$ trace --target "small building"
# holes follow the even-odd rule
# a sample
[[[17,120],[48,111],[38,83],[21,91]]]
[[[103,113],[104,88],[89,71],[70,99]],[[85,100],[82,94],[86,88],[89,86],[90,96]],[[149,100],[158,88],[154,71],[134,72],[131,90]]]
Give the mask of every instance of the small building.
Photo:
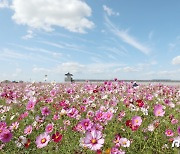
[[[65,74],[66,78],[65,76],[65,82],[72,82],[73,80],[72,76],[74,76],[68,72],[68,73]]]

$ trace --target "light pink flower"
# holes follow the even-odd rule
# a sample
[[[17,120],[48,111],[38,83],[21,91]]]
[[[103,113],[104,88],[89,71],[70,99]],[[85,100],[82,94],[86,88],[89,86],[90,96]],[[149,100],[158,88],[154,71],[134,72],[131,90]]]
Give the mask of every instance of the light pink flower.
[[[50,92],[50,94],[53,98],[56,94],[58,92],[54,89],[53,88]]]
[[[113,116],[113,113],[111,112],[106,112],[104,115],[105,120],[111,120]]]
[[[171,121],[172,124],[177,124],[178,122],[178,120],[173,118]]]
[[[111,149],[111,154],[125,154],[125,151],[121,150],[122,149],[119,150],[118,148],[114,147],[112,148]]]
[[[56,120],[60,119],[59,118],[59,115],[58,114],[54,114],[53,118],[51,119]]]
[[[83,139],[84,145],[85,146],[92,150],[96,151],[97,150],[101,149],[101,147],[102,147],[104,143],[104,139],[102,137],[102,133],[101,131],[91,130],[93,131],[88,131],[86,134],[85,138]]]
[[[85,131],[85,130],[81,123],[78,123],[74,128],[75,132],[76,131],[82,132]]]
[[[37,122],[42,123],[43,123],[45,118],[44,117],[36,116],[36,118],[35,118]]]
[[[74,108],[70,108],[67,112],[67,115],[72,118],[76,118],[76,117],[78,114],[78,110],[77,109],[73,107]]]
[[[32,100],[28,101],[28,102],[26,106],[26,110],[33,110],[35,106],[36,102],[37,101],[33,101]]]
[[[140,116],[134,116],[132,119],[132,126],[140,126],[142,122],[142,120]]]
[[[174,134],[172,130],[168,129],[165,131],[165,135],[168,136],[173,136]]]
[[[163,109],[163,106],[160,104],[156,105],[155,104],[154,111],[154,115],[157,116],[162,116],[160,117],[164,116],[165,112]]]
[[[24,134],[28,135],[32,133],[32,127],[33,126],[29,125],[25,127],[27,128],[24,129]]]
[[[35,142],[37,146],[37,148],[42,148],[46,146],[47,146],[47,145],[50,140],[50,136],[46,133],[42,133],[44,134],[40,134],[36,139],[36,142]]]
[[[6,123],[7,122],[0,122],[0,136],[6,128],[7,128]]]
[[[95,118],[93,118],[97,121],[103,121],[103,118],[104,112],[103,112],[100,110],[98,110],[95,114]]]
[[[14,124],[13,122],[9,128],[11,131],[17,129],[19,126],[19,122],[14,122]]]
[[[48,124],[45,129],[46,133],[51,133],[53,130],[53,124]]]

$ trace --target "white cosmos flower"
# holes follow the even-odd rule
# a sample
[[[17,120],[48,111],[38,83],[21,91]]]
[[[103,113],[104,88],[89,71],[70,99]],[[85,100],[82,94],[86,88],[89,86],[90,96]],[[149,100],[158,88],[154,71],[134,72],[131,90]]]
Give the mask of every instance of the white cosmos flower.
[[[153,132],[155,128],[153,124],[150,124],[148,127],[148,131]]]
[[[13,120],[15,116],[14,114],[13,116],[11,116],[10,120]]]
[[[120,138],[120,140],[119,141],[122,147],[130,147],[130,141],[126,138]]]

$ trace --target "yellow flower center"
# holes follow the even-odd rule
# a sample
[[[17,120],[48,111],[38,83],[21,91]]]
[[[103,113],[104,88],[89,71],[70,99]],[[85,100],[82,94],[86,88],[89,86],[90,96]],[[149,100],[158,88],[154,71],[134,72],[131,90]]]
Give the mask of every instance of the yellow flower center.
[[[96,144],[97,142],[97,140],[96,139],[92,139],[91,142],[92,144]]]
[[[125,145],[126,143],[126,141],[123,141],[122,144]]]
[[[41,141],[41,143],[45,143],[46,142],[46,138],[43,138]]]

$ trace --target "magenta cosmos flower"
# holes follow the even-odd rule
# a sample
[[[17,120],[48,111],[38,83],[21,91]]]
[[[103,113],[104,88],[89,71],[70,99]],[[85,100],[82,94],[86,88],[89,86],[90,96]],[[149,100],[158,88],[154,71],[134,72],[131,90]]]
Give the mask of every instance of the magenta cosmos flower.
[[[81,121],[81,124],[84,130],[90,130],[92,128],[93,124],[90,120],[91,119],[85,119]]]
[[[142,120],[140,116],[134,116],[132,119],[132,126],[140,126],[142,122]]]
[[[36,142],[37,148],[42,148],[46,146],[47,146],[47,145],[50,140],[50,136],[46,133],[42,133],[44,134],[41,134],[36,138]]]
[[[177,130],[177,131],[180,136],[180,125]]]
[[[90,130],[92,131],[88,131],[86,134],[85,138],[83,140],[84,143],[83,143],[85,147],[89,147],[88,148],[95,151],[101,149],[101,147],[102,147],[104,143],[104,139],[102,137],[102,132],[100,131],[94,130]]]
[[[165,131],[165,135],[168,136],[173,136],[174,134],[172,130],[168,129]]]
[[[154,111],[154,115],[157,116],[162,116],[160,117],[164,116],[165,112],[163,109],[163,106],[160,104],[156,105],[155,104]]]
[[[0,140],[5,143],[9,142],[10,141],[12,137],[12,133],[7,129],[3,129],[3,131],[0,135]]]
[[[41,108],[41,111],[42,115],[47,116],[51,113],[51,112],[48,107],[45,107]]]

